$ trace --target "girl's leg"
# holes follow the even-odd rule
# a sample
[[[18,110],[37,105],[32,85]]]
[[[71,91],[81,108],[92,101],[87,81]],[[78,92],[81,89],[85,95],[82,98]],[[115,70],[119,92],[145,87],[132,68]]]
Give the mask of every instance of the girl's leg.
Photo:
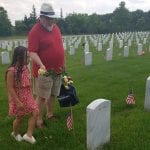
[[[16,117],[16,118],[13,122],[13,131],[15,136],[19,134],[19,131],[22,120],[23,117]]]
[[[32,114],[28,121],[28,126],[27,133],[26,133],[28,137],[32,137],[33,131],[35,127],[35,125],[37,118],[38,112],[32,112]]]

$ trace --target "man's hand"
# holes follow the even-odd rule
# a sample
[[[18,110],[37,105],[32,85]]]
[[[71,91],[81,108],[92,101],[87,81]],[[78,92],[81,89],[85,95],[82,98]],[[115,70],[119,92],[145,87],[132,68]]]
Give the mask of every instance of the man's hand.
[[[46,68],[42,63],[40,66],[40,70],[41,69],[46,71]]]

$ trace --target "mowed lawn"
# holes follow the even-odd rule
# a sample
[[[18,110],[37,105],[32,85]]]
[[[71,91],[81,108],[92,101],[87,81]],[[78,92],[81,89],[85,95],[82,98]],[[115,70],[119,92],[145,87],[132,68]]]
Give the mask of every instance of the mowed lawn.
[[[86,150],[86,109],[87,105],[94,100],[100,98],[111,100],[111,136],[110,143],[103,146],[104,150],[150,150],[150,112],[144,111],[144,103],[146,82],[147,78],[150,74],[150,54],[145,47],[145,55],[139,56],[136,55],[136,49],[133,45],[130,50],[130,54],[128,58],[123,58],[121,49],[114,48],[114,59],[108,62],[104,59],[105,51],[100,52],[96,51],[91,45],[90,49],[93,53],[93,64],[90,66],[84,66],[84,56],[82,47],[81,46],[77,49],[74,56],[70,56],[68,52],[66,52],[67,64],[67,73],[72,76],[80,102],[79,104],[73,107],[74,123],[74,131],[68,131],[66,125],[67,112],[68,113],[70,108],[60,108],[57,99],[55,105],[55,114],[60,118],[58,122],[51,122],[45,119],[45,112],[43,115],[44,117],[45,129],[35,129],[34,135],[38,141],[34,146],[23,141],[19,143],[14,140],[10,135],[12,127],[13,118],[8,117],[8,103],[7,92],[4,78],[7,65],[0,64],[0,149],[8,150],[19,149],[23,150],[30,149],[40,150],[44,149],[57,150]],[[131,87],[133,89],[136,99],[136,104],[132,107],[126,106],[125,100]],[[21,134],[26,133],[27,123],[27,116],[23,121],[21,129]]]

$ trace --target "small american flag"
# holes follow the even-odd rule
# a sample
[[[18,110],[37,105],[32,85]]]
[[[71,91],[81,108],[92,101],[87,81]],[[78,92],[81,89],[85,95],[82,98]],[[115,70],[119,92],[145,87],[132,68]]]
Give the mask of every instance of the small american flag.
[[[135,98],[133,93],[133,89],[131,89],[126,99],[126,103],[129,105],[135,104]]]
[[[67,127],[69,131],[73,129],[73,117],[71,111],[68,115],[66,123]]]

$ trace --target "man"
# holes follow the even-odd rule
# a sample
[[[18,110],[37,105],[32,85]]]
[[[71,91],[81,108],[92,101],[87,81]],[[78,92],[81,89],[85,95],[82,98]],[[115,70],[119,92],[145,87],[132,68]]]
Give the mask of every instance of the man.
[[[33,27],[29,33],[28,38],[28,47],[30,54],[30,56],[33,62],[32,70],[35,83],[34,84],[34,91],[33,91],[37,96],[37,102],[39,109],[39,115],[37,121],[37,126],[42,129],[43,124],[42,113],[45,106],[46,101],[47,111],[46,115],[47,119],[56,120],[56,116],[54,116],[53,111],[53,106],[54,100],[57,95],[59,95],[61,83],[61,78],[60,74],[62,73],[64,67],[65,61],[64,51],[61,33],[58,27],[54,22],[54,18],[56,18],[55,13],[51,4],[45,3],[43,3],[41,7],[40,16],[40,17],[38,21]],[[38,75],[38,70],[39,68],[51,72],[51,74],[47,76],[42,76]]]

